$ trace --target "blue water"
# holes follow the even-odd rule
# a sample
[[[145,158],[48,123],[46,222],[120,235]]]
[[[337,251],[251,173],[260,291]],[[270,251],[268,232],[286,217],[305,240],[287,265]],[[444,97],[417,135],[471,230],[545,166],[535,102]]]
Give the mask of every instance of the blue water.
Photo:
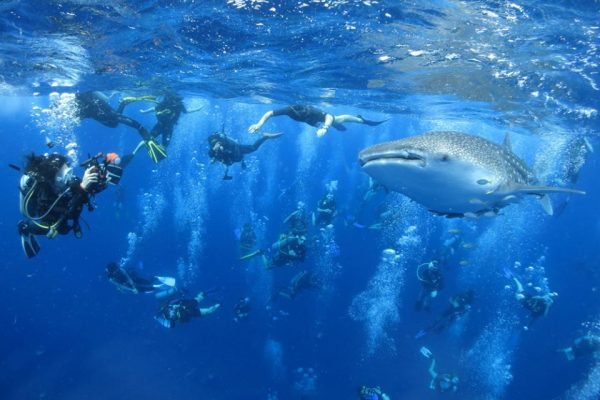
[[[0,294],[0,399],[354,399],[359,385],[379,386],[393,399],[600,399],[600,364],[592,356],[569,362],[557,351],[587,332],[600,333],[600,314],[598,152],[587,154],[575,185],[588,194],[572,197],[560,215],[547,216],[533,198],[508,207],[496,218],[444,219],[397,193],[381,194],[362,205],[369,179],[357,164],[357,152],[369,145],[434,130],[458,130],[499,142],[510,132],[514,150],[546,184],[568,185],[567,167],[576,162],[571,143],[582,136],[598,149],[599,47],[599,1],[511,2],[309,0],[277,2],[268,0],[190,1],[119,1],[112,5],[94,1],[0,2],[0,150],[3,163],[23,164],[25,154],[46,152],[46,137],[62,152],[76,142],[72,157],[82,160],[100,151],[127,153],[137,145],[138,134],[126,126],[111,129],[89,120],[74,121],[68,107],[50,106],[76,92],[102,90],[116,107],[121,96],[155,93],[167,86],[180,93],[189,109],[203,107],[199,112],[183,115],[177,124],[167,159],[156,166],[144,153],[135,158],[119,185],[97,195],[95,212],[84,212],[84,237],[40,238],[42,253],[28,261],[22,253],[14,224],[19,220],[17,172],[6,167],[1,173],[2,290]],[[318,139],[313,128],[282,117],[270,119],[261,131],[286,133],[246,158],[247,168],[231,167],[232,181],[222,181],[223,167],[208,160],[206,137],[221,130],[247,144],[255,138],[246,131],[267,110],[294,103],[312,104],[335,114],[356,114],[389,121],[375,128],[349,123],[347,132],[332,131]],[[302,200],[311,212],[331,181],[339,182],[335,194],[339,213],[330,231],[311,227],[307,260],[292,266],[265,271],[258,259],[240,262],[236,233],[247,221],[254,224],[261,247],[267,247],[286,229],[282,221]],[[151,296],[118,292],[103,274],[107,262],[120,261],[145,273],[175,276],[191,293],[212,289],[206,303],[220,301],[223,307],[214,314],[166,330],[152,319],[160,303]],[[420,291],[415,267],[438,256],[455,236],[459,245],[444,270],[445,286],[429,312],[415,312],[413,305]],[[558,294],[548,315],[524,329],[528,319],[502,270],[512,269],[533,283]],[[447,308],[449,296],[468,288],[476,292],[472,311],[447,331],[415,340],[415,334]],[[434,353],[439,372],[454,372],[461,378],[457,393],[438,394],[429,389],[428,362],[418,351],[424,345]],[[322,276],[322,288],[268,304],[271,296],[304,268]],[[155,121],[147,103],[133,103],[125,112],[150,129]],[[250,297],[250,316],[234,323],[233,306],[244,296]],[[555,208],[567,204],[565,195],[551,195]],[[375,224],[385,211],[380,230],[354,227]],[[384,249],[393,249],[398,257],[385,260]]]

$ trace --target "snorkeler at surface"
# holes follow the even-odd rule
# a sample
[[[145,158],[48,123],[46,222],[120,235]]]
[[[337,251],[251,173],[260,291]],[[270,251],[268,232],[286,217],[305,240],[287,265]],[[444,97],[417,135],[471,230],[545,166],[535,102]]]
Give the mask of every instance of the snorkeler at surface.
[[[232,179],[232,177],[228,175],[228,168],[235,163],[242,162],[242,168],[246,168],[243,159],[245,155],[255,152],[266,141],[270,139],[274,139],[283,135],[281,133],[275,134],[265,134],[251,145],[246,145],[240,144],[235,140],[228,136],[222,133],[214,133],[208,137],[208,143],[209,147],[208,154],[211,159],[211,162],[220,162],[226,166],[225,173],[223,179],[228,180]]]
[[[449,327],[457,320],[466,314],[471,308],[474,296],[474,290],[469,290],[451,297],[449,300],[452,306],[445,310],[439,318],[432,324],[419,332],[416,336],[417,339],[422,337],[429,333],[440,333]]]
[[[157,298],[162,298],[170,296],[176,292],[176,279],[171,277],[154,276],[150,279],[140,276],[137,270],[130,268],[125,268],[121,267],[112,261],[105,268],[107,278],[121,291],[129,291],[135,294],[142,293],[154,293]]]
[[[443,287],[443,277],[438,261],[432,261],[430,262],[421,264],[417,268],[416,275],[422,286],[419,297],[415,305],[415,309],[418,311],[422,309],[428,311],[430,307],[431,300],[436,297],[439,292]]]
[[[591,355],[596,356],[600,356],[600,336],[594,335],[589,333],[584,336],[578,338],[574,340],[573,345],[567,348],[561,349],[559,351],[563,352],[568,360],[571,361],[577,358],[584,356]]]
[[[165,149],[154,141],[154,139],[142,125],[137,121],[122,114],[125,106],[133,101],[142,100],[147,100],[147,98],[125,98],[120,104],[116,110],[112,108],[106,96],[100,92],[96,91],[88,91],[90,92],[76,93],[75,98],[77,106],[79,119],[84,119],[88,118],[93,119],[106,126],[114,128],[121,124],[129,126],[137,130],[143,140],[142,144],[146,146],[149,154],[153,161],[156,163],[167,157]]]
[[[344,131],[347,129],[343,124],[347,122],[365,124],[371,126],[375,126],[387,121],[374,121],[368,120],[359,115],[339,115],[335,116],[312,106],[302,105],[293,105],[266,112],[256,124],[251,125],[248,129],[249,133],[254,133],[260,129],[269,118],[284,115],[288,116],[296,121],[306,123],[314,127],[319,127],[317,131],[317,136],[321,137],[325,135],[331,126],[340,131]]]
[[[389,396],[383,392],[379,386],[375,387],[368,387],[363,385],[358,388],[358,395],[360,400],[392,400]]]
[[[58,234],[65,235],[72,230],[76,238],[82,238],[82,232],[79,221],[80,215],[85,205],[92,211],[91,197],[105,189],[108,183],[117,183],[120,178],[120,172],[118,167],[119,157],[114,153],[110,153],[101,165],[95,157],[81,164],[86,168],[82,179],[73,175],[73,170],[66,157],[55,153],[37,156],[33,154],[29,155],[20,180],[20,211],[27,218],[18,222],[18,232],[20,236],[23,249],[28,258],[34,257],[39,252],[40,247],[34,235],[44,235],[53,240]]]
[[[191,299],[179,297],[172,299],[163,305],[157,314],[154,318],[163,326],[167,328],[172,328],[178,323],[183,323],[188,322],[193,318],[201,317],[212,314],[220,307],[220,302],[206,308],[201,308],[200,304],[204,299],[204,293],[200,292],[195,298]]]

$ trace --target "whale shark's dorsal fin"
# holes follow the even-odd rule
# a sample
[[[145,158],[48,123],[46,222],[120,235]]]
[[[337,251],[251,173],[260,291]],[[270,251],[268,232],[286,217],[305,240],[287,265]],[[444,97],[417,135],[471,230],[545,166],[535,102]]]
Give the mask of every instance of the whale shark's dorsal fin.
[[[506,133],[504,139],[503,144],[506,149],[511,152],[512,152],[512,146],[510,138],[509,133]]]

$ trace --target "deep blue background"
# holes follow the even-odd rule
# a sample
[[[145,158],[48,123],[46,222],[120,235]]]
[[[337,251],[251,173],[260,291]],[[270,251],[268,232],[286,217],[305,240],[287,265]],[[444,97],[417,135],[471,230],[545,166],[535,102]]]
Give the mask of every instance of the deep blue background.
[[[543,252],[548,279],[559,296],[548,317],[537,322],[528,333],[514,327],[514,342],[488,351],[516,350],[511,358],[513,379],[505,398],[556,399],[585,375],[589,359],[568,363],[555,350],[568,344],[581,331],[579,323],[593,319],[597,312],[596,244],[598,239],[597,192],[593,177],[599,166],[593,156],[585,167],[578,186],[589,191],[586,197],[574,198],[560,217],[545,217],[532,199],[511,207],[531,208],[531,234],[536,239],[512,238],[486,220],[471,222],[445,220],[420,210],[421,225],[429,227],[423,243],[428,246],[423,259],[409,260],[401,293],[401,321],[386,328],[396,344],[393,352],[384,344],[372,355],[367,355],[363,325],[349,318],[349,305],[375,273],[381,250],[391,245],[377,231],[356,229],[342,222],[355,211],[367,181],[353,160],[364,142],[388,137],[396,127],[406,127],[402,135],[419,131],[420,121],[396,116],[381,130],[352,125],[346,133],[333,132],[313,143],[314,163],[304,177],[307,190],[294,189],[280,198],[274,196],[263,205],[257,200],[270,185],[283,188],[295,185],[300,142],[313,131],[283,119],[269,121],[270,128],[287,133],[279,142],[268,142],[258,153],[260,170],[249,205],[257,214],[267,216],[265,242],[270,244],[284,228],[281,222],[300,198],[312,209],[324,191],[324,174],[339,180],[336,240],[342,252],[336,260],[343,268],[335,279],[333,295],[324,300],[315,293],[302,295],[292,302],[280,299],[270,311],[253,296],[257,283],[247,271],[261,266],[240,264],[231,214],[249,218],[247,210],[231,208],[249,174],[234,167],[234,180],[221,182],[222,166],[208,165],[204,185],[208,190],[201,257],[197,259],[198,277],[190,281],[190,292],[215,287],[213,298],[224,304],[216,314],[167,331],[151,319],[158,303],[151,297],[117,292],[103,275],[105,264],[125,255],[127,231],[135,231],[139,217],[139,193],[152,190],[166,194],[167,208],[158,216],[159,228],[144,239],[131,264],[143,263],[145,272],[177,276],[176,260],[186,253],[189,227],[175,227],[176,206],[169,194],[175,179],[156,170],[186,170],[186,153],[174,154],[157,167],[142,153],[125,173],[120,189],[123,208],[119,215],[115,212],[116,190],[112,187],[97,197],[98,209],[84,217],[92,227],[79,242],[69,235],[51,242],[41,237],[42,251],[33,261],[23,258],[16,233],[18,173],[5,167],[0,181],[4,189],[2,226],[3,279],[0,350],[2,375],[0,389],[3,398],[199,398],[232,399],[265,398],[270,389],[282,398],[301,398],[294,386],[297,367],[314,368],[318,376],[316,391],[310,398],[352,398],[358,384],[381,385],[394,398],[436,398],[428,388],[427,362],[418,353],[419,346],[426,345],[437,355],[439,368],[456,371],[463,379],[461,391],[449,398],[483,398],[477,376],[461,360],[502,302],[525,322],[525,316],[510,294],[503,294],[502,262],[488,258],[483,266],[457,266],[458,259],[471,257],[467,251],[446,269],[446,287],[429,315],[415,313],[411,307],[419,291],[413,268],[435,254],[450,223],[465,229],[465,241],[476,242],[485,231],[495,237],[494,252],[511,253],[504,245],[523,242],[528,248],[517,250],[532,262]],[[183,117],[176,134],[181,142],[197,143],[198,159],[207,164],[205,138],[226,114],[226,130],[245,141],[254,140],[243,132],[266,108],[211,100],[202,112]],[[3,98],[2,103],[13,108],[2,116],[2,160],[19,164],[27,151],[44,151],[43,138],[33,125],[28,112],[34,98]],[[478,294],[478,300],[462,334],[442,334],[417,341],[412,336],[445,307],[446,297],[463,287],[465,278]],[[121,152],[136,145],[137,135],[127,128],[109,129],[86,120],[76,130],[82,154],[116,149]],[[254,298],[250,319],[237,323],[232,321],[232,306],[246,294]],[[301,267],[270,270],[274,290],[287,282]],[[265,349],[270,338],[282,344],[282,362],[280,371]],[[489,281],[470,275],[469,269],[497,271]],[[376,201],[401,201],[399,195],[391,194]],[[314,268],[314,252],[301,268]],[[149,127],[153,122],[152,116],[138,116]],[[489,302],[485,292],[501,293]],[[477,121],[471,121],[472,132],[477,130]],[[510,219],[510,213],[496,218]]]

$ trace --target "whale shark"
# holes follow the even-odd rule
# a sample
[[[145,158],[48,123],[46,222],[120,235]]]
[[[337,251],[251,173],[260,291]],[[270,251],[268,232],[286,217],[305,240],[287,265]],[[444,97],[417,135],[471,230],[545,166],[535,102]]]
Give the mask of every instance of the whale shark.
[[[547,194],[556,192],[585,194],[585,192],[568,188],[544,186],[540,184],[532,172],[522,160],[513,153],[508,134],[501,146],[481,137],[459,132],[443,132],[433,132],[375,145],[362,150],[359,154],[359,161],[363,170],[375,180],[390,190],[399,192],[428,208],[431,212],[449,217],[473,217],[497,215],[498,211],[507,205],[518,202],[528,195],[537,196],[544,210],[550,215],[554,213]]]

